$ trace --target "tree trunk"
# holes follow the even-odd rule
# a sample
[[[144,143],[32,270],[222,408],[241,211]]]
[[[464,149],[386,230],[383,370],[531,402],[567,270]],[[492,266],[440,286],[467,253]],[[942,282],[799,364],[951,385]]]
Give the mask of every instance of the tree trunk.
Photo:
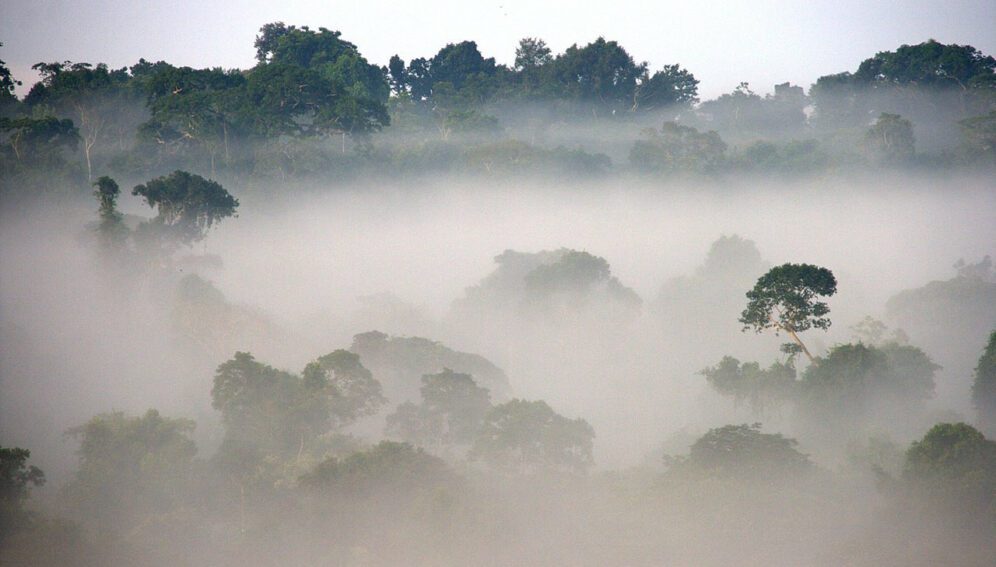
[[[89,140],[84,140],[84,151],[88,174],[87,181],[92,183],[92,175],[91,154],[92,142]]]
[[[773,317],[769,313],[769,321],[778,328],[788,333],[793,340],[798,344],[811,363],[816,362],[808,349],[791,327],[780,323]],[[776,308],[781,314],[780,309]]]
[[[793,330],[789,327],[783,327],[786,331],[801,348],[811,363],[815,362],[814,358],[811,354],[809,350]]]

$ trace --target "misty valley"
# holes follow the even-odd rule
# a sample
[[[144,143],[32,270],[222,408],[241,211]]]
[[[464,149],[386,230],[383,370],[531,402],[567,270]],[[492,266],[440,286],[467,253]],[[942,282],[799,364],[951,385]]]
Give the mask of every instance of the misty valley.
[[[806,88],[784,82],[762,97],[745,82],[728,94],[701,101],[694,73],[675,63],[656,70],[603,37],[556,54],[539,38],[522,39],[512,66],[483,55],[474,41],[447,44],[432,56],[374,64],[339,32],[274,22],[258,30],[253,68],[194,68],[141,59],[129,68],[69,61],[36,64],[41,79],[19,98],[17,78],[0,62],[0,566],[511,565],[988,566],[996,553],[996,59],[970,46],[927,41],[877,53]]]

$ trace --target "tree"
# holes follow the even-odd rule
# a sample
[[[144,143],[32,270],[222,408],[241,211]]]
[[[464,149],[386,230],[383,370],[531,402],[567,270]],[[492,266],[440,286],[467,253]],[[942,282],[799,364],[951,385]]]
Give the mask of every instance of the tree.
[[[184,245],[190,245],[203,239],[212,226],[225,218],[235,215],[239,202],[218,183],[184,171],[177,170],[167,176],[156,178],[133,188],[132,195],[141,196],[148,206],[157,210],[157,216],[139,228],[147,233],[151,232],[154,237],[165,237],[174,242]]]
[[[665,458],[672,470],[722,478],[769,481],[774,477],[799,476],[815,469],[808,456],[796,450],[797,441],[778,434],[761,433],[761,423],[728,425],[710,430],[691,445],[688,457],[683,459]]]
[[[453,350],[438,342],[421,337],[406,337],[392,336],[376,331],[354,335],[350,350],[358,355],[384,385],[388,397],[395,401],[414,401],[420,399],[420,385],[424,385],[423,376],[432,375],[451,369],[454,374],[470,375],[479,387],[488,391],[493,399],[500,401],[506,400],[511,389],[504,371],[480,355]]]
[[[978,413],[980,423],[987,428],[996,428],[996,331],[993,331],[975,369],[975,374],[972,389],[972,401]]]
[[[983,53],[969,45],[942,44],[932,39],[917,45],[903,45],[894,52],[880,52],[860,64],[855,75],[856,80],[867,83],[915,84],[931,87],[952,87],[960,89],[966,89],[974,85],[985,84],[991,81],[996,71],[996,59]]]
[[[394,414],[388,416],[386,433],[421,446],[439,446],[470,445],[476,437],[486,415],[492,407],[488,390],[477,385],[470,374],[458,373],[445,367],[441,373],[423,375],[421,391],[422,402],[417,406],[409,402],[401,405]]]
[[[996,441],[986,439],[982,433],[966,423],[939,423],[930,429],[922,439],[913,443],[906,453],[903,478],[917,493],[946,508],[953,509],[977,519],[988,515],[985,521],[996,522]]]
[[[7,111],[8,107],[15,106],[18,101],[15,92],[16,87],[20,86],[22,83],[14,78],[10,70],[4,61],[0,60],[0,117]],[[4,44],[0,42],[0,48]]]
[[[933,39],[917,45],[904,45],[893,51],[881,52],[861,63],[855,72],[846,72],[820,77],[810,90],[815,109],[814,123],[825,128],[837,130],[851,129],[859,134],[866,128],[870,118],[885,113],[900,114],[912,120],[920,133],[930,133],[922,139],[927,148],[940,150],[944,145],[957,142],[957,121],[990,111],[996,78],[996,58],[985,55],[970,45],[941,44]]]
[[[109,250],[121,249],[128,234],[128,227],[124,224],[122,215],[117,209],[116,205],[120,190],[118,184],[111,178],[107,176],[102,176],[93,184],[95,188],[93,193],[99,204],[98,215],[100,220],[97,229],[102,245]]]
[[[361,363],[359,355],[340,349],[323,356],[308,364],[302,374],[305,390],[318,393],[327,399],[331,429],[340,429],[365,416],[373,415],[387,401],[382,394],[381,385]]]
[[[543,39],[528,37],[520,40],[515,52],[514,68],[518,71],[540,67],[553,61],[552,52]]]
[[[27,527],[29,517],[24,509],[24,505],[29,496],[31,488],[45,485],[45,475],[38,467],[26,464],[31,455],[29,450],[21,448],[7,448],[0,446],[0,544],[5,537],[19,530]]]
[[[480,459],[496,467],[521,471],[546,469],[582,472],[594,464],[592,455],[594,431],[586,421],[580,418],[572,420],[557,414],[545,402],[515,399],[493,408],[488,414],[470,452],[471,460]]]
[[[882,113],[876,121],[868,130],[866,134],[866,140],[869,150],[876,159],[884,163],[895,164],[906,162],[912,158],[915,152],[915,141],[912,123],[896,114]]]
[[[732,397],[737,405],[747,400],[754,415],[763,416],[767,410],[784,402],[795,398],[797,382],[795,369],[791,362],[785,363],[776,362],[767,369],[762,369],[757,362],[746,362],[742,364],[734,357],[726,356],[715,366],[706,368],[699,372],[716,391],[724,395]]]
[[[250,74],[249,86],[252,90],[248,109],[259,108],[252,100],[270,102],[261,109],[264,114],[284,114],[288,119],[283,120],[283,129],[289,132],[295,130],[306,135],[321,135],[334,132],[343,136],[343,153],[345,153],[345,135],[365,135],[389,124],[389,116],[385,105],[391,90],[385,73],[380,67],[370,64],[359,52],[355,45],[341,39],[341,33],[323,28],[314,31],[306,26],[299,28],[278,23],[263,25],[256,40],[258,66]]]
[[[601,295],[613,302],[633,308],[638,308],[642,303],[641,298],[630,288],[622,284],[616,277],[612,276],[610,265],[605,259],[583,251],[561,249],[555,262],[541,264],[525,275],[524,279],[526,300],[531,303],[547,303],[559,297],[565,299],[572,305],[582,304]]]
[[[659,71],[650,76],[644,75],[635,91],[634,110],[650,111],[663,109],[673,105],[697,103],[697,86],[699,82],[688,70],[682,68],[677,64],[672,65],[666,65]]]
[[[967,161],[996,166],[996,111],[992,111],[987,114],[964,119],[959,122],[962,137],[961,150]]]
[[[412,98],[416,101],[423,101],[432,96],[432,84],[431,65],[430,61],[425,58],[415,58],[410,61],[405,74]]]
[[[106,64],[72,63],[67,61],[62,63],[38,63],[31,67],[42,75],[42,79],[31,88],[24,101],[29,106],[45,105],[51,107],[57,115],[64,117],[71,116],[79,130],[87,171],[87,181],[92,179],[94,151],[99,142],[118,144],[137,123],[137,113],[126,112],[126,108],[138,106],[137,93],[126,87],[129,77],[126,68],[111,70]]]
[[[579,103],[595,117],[604,109],[610,113],[632,109],[639,79],[647,72],[647,63],[636,63],[631,55],[615,41],[608,41],[600,37],[593,42],[583,47],[572,45],[554,61],[554,77],[565,95]]]
[[[79,442],[79,467],[72,481],[65,489],[67,499],[81,516],[95,520],[100,527],[116,530],[133,529],[151,515],[166,513],[182,505],[188,495],[196,446],[189,436],[196,425],[191,420],[164,418],[153,408],[141,416],[131,416],[118,412],[97,415],[84,424],[69,430],[67,434]]]
[[[800,386],[800,416],[819,433],[830,432],[833,436],[840,426],[859,431],[866,428],[889,431],[896,435],[908,435],[925,417],[926,402],[934,395],[936,371],[940,368],[918,347],[888,343],[878,346],[855,343],[835,346],[825,356],[816,358],[803,374]]]
[[[13,157],[13,162],[20,166],[56,171],[65,167],[65,152],[76,152],[80,140],[79,131],[70,119],[60,119],[50,115],[14,118],[0,117],[0,133],[5,161]]]
[[[301,454],[311,441],[326,429],[330,413],[322,398],[311,394],[314,390],[304,388],[301,380],[293,375],[256,361],[250,353],[237,352],[232,359],[220,365],[216,371],[212,392],[212,406],[221,412],[226,435],[218,455],[224,463],[246,473],[251,463],[258,462],[270,456],[284,458]]]
[[[494,58],[484,58],[474,41],[465,41],[455,44],[448,44],[439,51],[429,62],[432,83],[448,83],[458,92],[476,78],[485,78],[495,75],[496,66]]]
[[[829,297],[836,293],[836,279],[830,270],[810,264],[795,264],[788,263],[773,268],[759,278],[753,289],[746,294],[749,301],[739,320],[744,325],[743,331],[752,329],[759,333],[772,328],[776,334],[786,332],[804,352],[812,363],[814,358],[797,334],[814,327],[825,330],[830,327],[829,308],[825,302],[817,301],[818,297]]]
[[[406,91],[408,80],[404,61],[399,55],[395,54],[390,58],[388,66],[388,74],[392,89],[397,96]]]
[[[140,73],[136,80],[146,93],[151,119],[139,127],[139,136],[143,141],[151,143],[159,150],[176,152],[195,149],[209,157],[212,175],[219,155],[227,162],[230,158],[232,140],[245,134],[251,117],[243,116],[244,111],[256,109],[249,107],[245,95],[246,78],[241,72],[216,69],[193,69],[189,67],[178,68],[164,63],[132,67],[134,73]]]
[[[373,498],[387,498],[396,503],[398,499],[411,500],[427,489],[442,488],[453,483],[455,476],[441,459],[407,443],[382,441],[372,448],[354,453],[344,458],[330,457],[320,463],[311,471],[300,477],[300,485],[306,489],[326,491],[335,496],[334,503],[338,505],[347,500],[357,499],[368,505]]]
[[[722,166],[727,146],[715,131],[701,132],[692,127],[678,124],[674,122],[665,122],[659,131],[650,127],[642,132],[645,139],[636,141],[630,152],[629,159],[632,164],[641,170],[655,172],[693,171],[706,173],[716,171]]]

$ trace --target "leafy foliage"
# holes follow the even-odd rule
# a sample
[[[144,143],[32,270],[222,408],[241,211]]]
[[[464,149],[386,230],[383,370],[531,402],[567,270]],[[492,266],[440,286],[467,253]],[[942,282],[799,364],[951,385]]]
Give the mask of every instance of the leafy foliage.
[[[726,355],[716,366],[703,369],[700,373],[705,376],[708,383],[719,393],[732,397],[737,404],[748,401],[754,415],[764,416],[766,411],[777,407],[786,401],[795,399],[797,386],[796,371],[791,363],[775,363],[765,370],[757,362],[744,362],[742,365],[738,359]]]
[[[24,509],[24,505],[29,495],[31,488],[45,485],[45,475],[38,467],[26,464],[31,455],[29,450],[21,448],[5,448],[0,445],[0,543],[7,536],[27,527],[30,519],[28,514]]]
[[[124,149],[130,136],[141,120],[139,92],[128,87],[130,77],[126,68],[111,70],[106,64],[72,63],[68,61],[61,63],[39,63],[31,67],[42,75],[41,81],[32,86],[24,101],[28,107],[46,106],[57,116],[64,119],[72,118],[79,132],[87,170],[87,178],[92,180],[94,154],[101,146],[117,146],[118,151]]]
[[[906,454],[903,477],[913,488],[933,502],[946,508],[955,509],[987,522],[996,522],[996,442],[986,439],[982,433],[965,423],[940,423],[931,428],[922,439],[913,443]],[[985,514],[979,518],[978,513]]]
[[[499,468],[516,471],[541,470],[546,469],[583,472],[593,464],[592,450],[594,431],[588,423],[580,418],[572,420],[555,413],[544,401],[529,401],[515,399],[495,407],[487,414],[480,432],[470,452],[471,458],[481,460]]]
[[[899,163],[911,159],[915,152],[915,140],[912,123],[896,114],[882,113],[866,134],[866,141],[869,145],[873,157],[887,163]]]
[[[710,430],[692,445],[686,459],[672,460],[672,469],[680,473],[692,472],[722,478],[734,478],[772,482],[776,479],[802,475],[813,470],[813,466],[807,456],[796,449],[797,441],[778,434],[761,433],[761,424],[755,424],[728,425]]]
[[[205,179],[198,175],[178,170],[167,176],[157,178],[137,186],[132,190],[132,194],[143,198],[148,206],[157,210],[157,216],[143,227],[144,230],[181,244],[188,245],[202,240],[213,225],[223,219],[234,215],[239,203],[219,183]]]
[[[803,372],[801,388],[803,415],[814,426],[821,430],[832,431],[844,424],[853,429],[874,425],[878,429],[893,430],[899,435],[906,432],[896,429],[904,423],[908,426],[923,418],[924,403],[934,395],[935,374],[939,368],[920,348],[892,343],[875,346],[856,343],[835,346],[825,357],[818,358]]]
[[[475,440],[485,416],[491,409],[490,395],[487,389],[477,386],[471,375],[454,372],[446,367],[441,373],[424,375],[422,379],[421,404],[417,405],[408,402],[399,406],[395,413],[387,417],[387,434],[424,447],[440,446],[469,445]]]
[[[14,172],[20,169],[44,168],[54,172],[67,167],[67,154],[71,155],[77,148],[80,140],[78,130],[70,119],[60,119],[50,115],[14,118],[0,117],[0,157],[8,171]]]
[[[775,267],[759,278],[753,289],[747,292],[748,304],[740,318],[744,331],[752,329],[759,333],[769,329],[775,330],[776,335],[780,332],[787,332],[812,360],[811,355],[795,334],[813,328],[827,330],[831,323],[828,317],[829,308],[826,303],[816,299],[821,296],[833,296],[836,292],[836,279],[830,270],[810,264],[789,264]]]
[[[268,455],[286,456],[293,454],[320,432],[327,417],[327,410],[319,399],[308,395],[300,379],[293,375],[258,362],[249,353],[237,352],[233,358],[218,367],[212,390],[212,406],[221,412],[226,433],[222,453],[242,454],[251,459],[261,459]]]
[[[372,491],[385,491],[394,496],[410,496],[411,490],[446,484],[453,480],[453,475],[443,461],[407,443],[383,441],[368,450],[354,453],[344,458],[331,457],[318,464],[314,470],[304,475],[300,479],[302,486],[311,489],[330,490],[342,497],[351,498],[369,496]]]
[[[74,479],[65,489],[66,496],[81,516],[95,519],[106,527],[121,529],[144,516],[177,508],[183,504],[193,469],[197,448],[190,436],[195,423],[186,419],[169,419],[150,409],[143,416],[133,417],[120,412],[97,415],[85,424],[69,430],[67,434],[79,441],[79,467]]]
[[[420,393],[415,387],[424,381],[424,375],[435,375],[450,369],[455,374],[470,375],[479,387],[488,390],[493,398],[500,400],[506,399],[510,391],[508,379],[504,371],[480,355],[453,350],[438,342],[420,337],[397,337],[374,331],[355,335],[350,350],[360,356],[384,384],[391,400],[412,399]]]
[[[98,216],[99,220],[97,230],[103,246],[109,250],[120,250],[124,245],[130,229],[123,223],[123,217],[117,209],[117,200],[120,194],[119,186],[114,180],[107,176],[102,176],[93,184],[95,188],[93,193],[99,204]]]
[[[717,171],[724,164],[724,156],[727,146],[715,131],[702,133],[692,127],[678,124],[674,122],[665,122],[659,131],[654,129],[643,130],[644,139],[634,143],[629,156],[630,162],[637,168],[645,171],[664,172],[684,171],[703,172]]]
[[[541,264],[525,275],[524,281],[527,301],[534,302],[545,302],[558,295],[567,296],[570,301],[584,301],[589,297],[603,294],[613,301],[636,308],[643,302],[632,289],[623,285],[616,277],[612,276],[609,264],[605,259],[583,251],[562,249],[556,262],[545,264]]]
[[[340,349],[323,356],[307,365],[302,374],[305,388],[313,392],[320,392],[328,399],[328,409],[333,429],[339,429],[348,425],[365,416],[373,415],[386,401],[381,392],[381,385],[361,363],[359,355]]]

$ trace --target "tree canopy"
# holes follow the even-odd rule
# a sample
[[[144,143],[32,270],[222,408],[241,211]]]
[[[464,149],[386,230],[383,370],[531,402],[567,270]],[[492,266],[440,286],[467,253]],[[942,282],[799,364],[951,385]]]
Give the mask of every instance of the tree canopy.
[[[239,202],[218,183],[204,178],[198,175],[178,170],[167,176],[156,178],[133,188],[132,195],[140,196],[149,207],[157,209],[157,215],[147,226],[147,230],[154,231],[180,244],[188,245],[202,240],[213,225],[223,219],[234,215]]]
[[[594,431],[586,421],[580,418],[572,420],[559,415],[545,402],[514,399],[492,409],[487,415],[470,453],[471,459],[479,459],[501,469],[523,472],[548,469],[578,472],[583,472],[593,465],[593,447]]]
[[[796,334],[814,328],[826,330],[830,327],[829,306],[817,298],[835,295],[837,282],[833,274],[829,269],[809,264],[789,264],[775,267],[759,278],[753,289],[747,292],[748,303],[739,320],[744,324],[743,330],[754,330],[759,333],[771,329],[789,334],[811,360],[814,358]]]
[[[807,456],[796,449],[797,441],[778,434],[761,433],[761,423],[728,425],[710,430],[691,445],[687,458],[673,461],[672,465],[677,471],[694,472],[722,478],[732,478],[770,481],[776,478],[798,476],[813,470],[813,465]]]

